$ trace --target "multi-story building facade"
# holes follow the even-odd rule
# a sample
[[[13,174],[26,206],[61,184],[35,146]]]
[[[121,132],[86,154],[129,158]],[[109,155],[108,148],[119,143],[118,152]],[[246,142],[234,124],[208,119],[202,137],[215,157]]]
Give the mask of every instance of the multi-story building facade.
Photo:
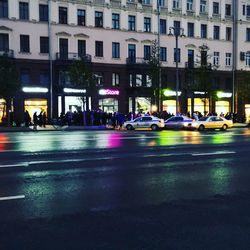
[[[28,110],[31,114],[35,111],[44,110],[52,117],[57,117],[62,112],[73,111],[79,108],[98,109],[109,112],[149,112],[153,109],[164,110],[174,114],[176,110],[176,96],[178,92],[179,111],[183,113],[197,111],[203,112],[205,102],[205,111],[210,112],[224,113],[232,111],[248,112],[247,106],[240,108],[237,102],[235,87],[237,83],[236,72],[250,69],[250,51],[249,47],[250,35],[250,1],[246,0],[137,0],[69,0],[54,1],[48,0],[0,0],[0,54],[6,54],[15,60],[19,70],[20,80],[20,91],[14,99],[14,109],[17,114],[23,114],[24,110]],[[216,70],[210,73],[210,82],[214,89],[223,92],[219,97],[212,100],[202,92],[190,87],[187,75],[199,67],[199,54],[201,45],[205,45],[209,48],[207,57],[211,65],[216,65]],[[73,61],[82,58],[90,65],[94,75],[95,87],[90,89],[78,89],[72,88],[68,75],[69,67]],[[159,58],[161,63],[160,84],[154,85],[150,76],[150,68],[147,63],[152,51],[152,43],[155,39],[159,42]],[[178,36],[178,57],[177,54],[175,36],[169,36],[169,30],[181,27],[186,37]],[[176,66],[179,72],[178,91],[176,87]],[[86,96],[83,103],[78,97]],[[162,94],[164,89],[168,90],[166,96]],[[160,88],[160,98],[156,92]]]

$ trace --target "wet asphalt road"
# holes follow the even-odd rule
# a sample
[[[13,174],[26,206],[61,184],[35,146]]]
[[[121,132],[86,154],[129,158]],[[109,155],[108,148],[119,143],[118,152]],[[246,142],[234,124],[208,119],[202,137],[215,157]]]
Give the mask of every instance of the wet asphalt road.
[[[0,133],[0,223],[17,220],[24,220],[34,218],[50,218],[87,211],[105,211],[119,208],[128,209],[141,206],[154,205],[185,199],[205,199],[217,195],[234,195],[250,191],[250,166],[249,162],[250,148],[250,132],[248,128],[224,131],[207,131],[203,133],[196,131],[91,131],[4,133]]]
[[[215,131],[202,133],[194,131],[161,131],[157,132],[145,131],[106,131],[17,133],[0,134],[0,199],[0,206],[1,220],[28,218],[51,217],[88,210],[107,210],[119,207],[129,207],[163,203],[181,199],[196,199],[227,194],[232,195],[238,192],[244,192],[250,190],[250,172],[249,155],[250,129],[236,129],[225,132]],[[13,196],[13,200],[3,200]]]

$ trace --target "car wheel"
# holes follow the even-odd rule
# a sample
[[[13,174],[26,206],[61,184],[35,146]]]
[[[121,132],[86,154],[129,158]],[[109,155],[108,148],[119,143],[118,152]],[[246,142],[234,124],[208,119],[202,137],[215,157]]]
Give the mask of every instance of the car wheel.
[[[225,124],[224,124],[221,129],[222,130],[227,130],[228,126]]]
[[[154,125],[151,125],[151,129],[155,131],[156,130],[158,130],[158,126],[156,124],[152,124]]]
[[[127,131],[128,130],[132,130],[133,128],[133,126],[129,124],[126,126]]]
[[[204,125],[200,125],[198,129],[200,131],[204,131],[205,130],[205,126]]]

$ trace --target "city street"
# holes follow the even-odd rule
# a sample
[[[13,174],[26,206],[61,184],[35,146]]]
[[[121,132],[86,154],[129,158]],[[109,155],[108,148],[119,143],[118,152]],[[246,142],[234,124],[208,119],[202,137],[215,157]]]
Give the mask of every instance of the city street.
[[[0,249],[249,249],[250,241],[249,233],[250,229],[250,173],[249,154],[250,130],[246,128],[236,128],[226,131],[162,131],[43,131],[11,133],[0,133]]]

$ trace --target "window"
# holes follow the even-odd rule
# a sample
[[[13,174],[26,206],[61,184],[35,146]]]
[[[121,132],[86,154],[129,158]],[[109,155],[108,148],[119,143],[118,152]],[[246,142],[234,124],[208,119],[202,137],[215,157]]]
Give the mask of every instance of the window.
[[[128,30],[131,31],[135,31],[136,27],[136,17],[132,15],[129,15],[128,18]]]
[[[85,10],[81,9],[78,9],[77,12],[77,25],[81,26],[85,26],[86,24],[86,14]]]
[[[164,7],[165,5],[165,0],[158,0],[159,2],[159,6]]]
[[[147,17],[144,17],[144,32],[151,32],[151,19]]]
[[[201,38],[207,38],[207,25],[205,24],[201,24]]]
[[[165,61],[166,63],[167,59],[167,48],[165,47],[160,47],[160,61]]]
[[[29,35],[20,35],[20,52],[29,53],[30,51]]]
[[[48,6],[49,5],[39,4],[39,21],[43,22],[41,21],[47,22],[48,20]]]
[[[143,4],[150,5],[151,4],[151,0],[143,0]]]
[[[103,27],[103,12],[96,11],[95,14],[95,27]]]
[[[129,63],[135,63],[136,61],[136,45],[134,44],[128,44],[128,59]]]
[[[227,41],[231,41],[232,34],[232,30],[231,27],[226,27],[226,39]]]
[[[230,4],[226,4],[225,7],[225,15],[227,16],[231,16],[231,5]]]
[[[8,52],[9,50],[9,35],[7,34],[0,34],[0,51],[3,52]]]
[[[151,54],[151,47],[147,45],[144,45],[144,60],[150,60]]]
[[[28,20],[29,18],[29,6],[27,2],[19,2],[19,18],[23,20]]]
[[[181,51],[179,47],[177,52],[177,50],[178,49],[174,48],[174,61],[175,63],[177,58],[178,58],[178,62],[180,62],[181,55]],[[178,52],[178,57],[177,55]]]
[[[104,78],[102,73],[95,73],[94,76],[95,76],[95,80],[96,86],[103,86],[103,78]]]
[[[133,87],[133,74],[129,74],[129,86],[132,87]]]
[[[246,8],[246,12],[248,18],[250,15],[250,5],[247,5]]]
[[[187,11],[192,11],[193,9],[193,0],[187,0]]]
[[[8,18],[8,0],[0,0],[0,18]]]
[[[40,37],[40,53],[49,53],[49,38],[47,37]]]
[[[112,42],[112,58],[120,58],[120,43],[114,42]]]
[[[148,75],[146,75],[146,79],[145,86],[148,87],[152,87],[152,80],[150,76]]]
[[[249,43],[250,39],[250,28],[246,28],[246,41],[248,41]]]
[[[45,85],[49,84],[49,72],[46,70],[42,70],[41,72],[40,70],[39,79],[40,84]]]
[[[194,50],[190,49],[188,49],[188,68],[193,68],[194,66]]]
[[[187,36],[190,37],[194,37],[194,23],[188,23],[187,27],[188,25],[187,29],[188,27],[187,32]]]
[[[65,60],[69,59],[68,58],[68,39],[62,38],[60,38],[59,41],[59,47],[60,59]]]
[[[180,35],[180,28],[181,24],[180,21],[174,21],[173,23],[174,29],[175,27],[174,33],[178,35]]]
[[[200,0],[200,13],[206,13],[206,0]]]
[[[166,20],[164,19],[160,19],[160,33],[162,34],[166,34],[167,33]]]
[[[120,82],[120,74],[116,73],[112,73],[112,86],[119,86]]]
[[[95,56],[98,57],[103,57],[103,42],[101,41],[95,41]]]
[[[213,37],[214,40],[219,40],[220,38],[220,27],[218,26],[214,26]]]
[[[242,15],[245,16],[246,12],[245,14],[246,10],[246,5],[242,5]]]
[[[180,0],[173,0],[173,9],[179,9],[180,5]]]
[[[67,8],[65,7],[59,7],[59,23],[62,24],[67,24],[68,20],[66,19],[68,18],[67,15],[68,17],[67,12]]]
[[[225,62],[226,66],[231,66],[231,64],[232,54],[230,53],[226,53],[226,61]]]
[[[219,13],[219,3],[217,2],[213,2],[213,14],[218,15]]]
[[[142,75],[140,74],[136,74],[136,87],[141,87],[142,85]]]
[[[20,74],[20,78],[21,84],[30,84],[30,70],[28,69],[21,69]]]
[[[219,65],[219,54],[221,53],[217,52],[214,52],[213,59],[213,64],[215,65]]]
[[[114,14],[113,12],[112,17],[112,29],[120,29],[120,15],[118,14]]]
[[[86,54],[86,41],[84,40],[78,40],[78,56],[81,57],[85,56]]]
[[[245,55],[245,62],[246,66],[250,66],[250,53],[248,52],[246,52]]]

